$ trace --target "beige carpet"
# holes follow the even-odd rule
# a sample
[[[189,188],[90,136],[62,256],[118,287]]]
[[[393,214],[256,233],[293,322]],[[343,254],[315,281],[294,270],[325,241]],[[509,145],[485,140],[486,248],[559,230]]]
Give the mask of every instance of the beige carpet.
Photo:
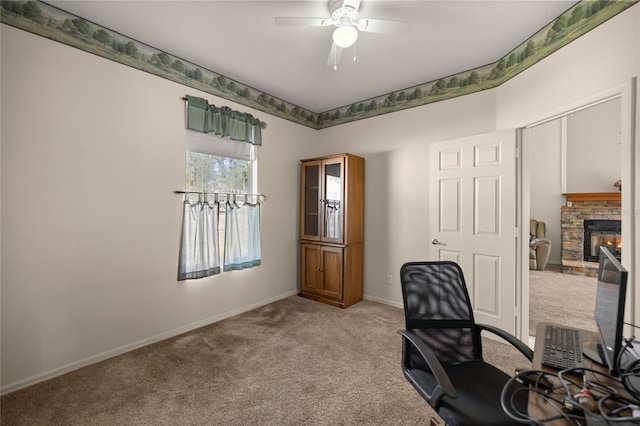
[[[538,322],[551,322],[571,327],[597,331],[593,316],[594,312],[597,278],[566,274],[551,269],[547,271],[530,271],[530,335],[535,337],[535,330]]]
[[[403,310],[374,302],[364,301],[344,310],[293,296],[258,309],[137,350],[6,395],[1,398],[1,421],[2,425],[275,425],[322,425],[333,424],[402,425],[427,424],[434,413],[403,377],[400,366],[400,336],[395,332],[404,326]],[[526,360],[514,350],[496,342],[485,341],[485,356],[510,373],[515,366],[527,366]]]

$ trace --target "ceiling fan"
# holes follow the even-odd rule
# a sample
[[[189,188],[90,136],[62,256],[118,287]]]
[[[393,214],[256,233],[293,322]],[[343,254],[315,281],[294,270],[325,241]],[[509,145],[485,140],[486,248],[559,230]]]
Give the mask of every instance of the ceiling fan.
[[[336,27],[332,36],[332,44],[326,66],[332,66],[336,69],[344,48],[354,46],[354,61],[356,60],[355,49],[355,43],[358,37],[359,31],[387,34],[399,34],[406,33],[409,29],[411,24],[407,22],[375,19],[360,19],[358,10],[362,0],[329,0],[329,18],[299,17],[275,17],[275,26],[297,26]]]

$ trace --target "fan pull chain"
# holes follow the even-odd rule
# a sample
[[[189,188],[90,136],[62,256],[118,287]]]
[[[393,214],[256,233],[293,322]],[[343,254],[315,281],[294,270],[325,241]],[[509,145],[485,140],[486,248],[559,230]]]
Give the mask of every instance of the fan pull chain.
[[[333,48],[334,58],[334,64],[333,69],[336,70],[337,70],[337,48],[335,47]]]
[[[353,61],[355,62],[357,58],[356,53],[356,43],[354,43],[353,48],[354,48]]]

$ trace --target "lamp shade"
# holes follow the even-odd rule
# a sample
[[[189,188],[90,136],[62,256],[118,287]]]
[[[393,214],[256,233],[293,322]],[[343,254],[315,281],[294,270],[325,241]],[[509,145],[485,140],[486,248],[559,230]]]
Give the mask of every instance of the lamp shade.
[[[338,27],[333,33],[333,42],[338,46],[342,48],[346,48],[352,45],[356,42],[358,36],[358,32],[356,28],[350,25]]]

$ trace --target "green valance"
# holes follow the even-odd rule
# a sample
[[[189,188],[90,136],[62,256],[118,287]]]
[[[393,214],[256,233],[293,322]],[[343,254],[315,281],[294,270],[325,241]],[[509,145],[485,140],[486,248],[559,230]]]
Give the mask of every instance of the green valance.
[[[211,133],[234,140],[250,143],[254,145],[262,145],[261,131],[267,125],[250,114],[233,110],[227,106],[219,107],[209,103],[206,99],[191,96],[187,95],[187,128],[191,130],[207,133]]]

